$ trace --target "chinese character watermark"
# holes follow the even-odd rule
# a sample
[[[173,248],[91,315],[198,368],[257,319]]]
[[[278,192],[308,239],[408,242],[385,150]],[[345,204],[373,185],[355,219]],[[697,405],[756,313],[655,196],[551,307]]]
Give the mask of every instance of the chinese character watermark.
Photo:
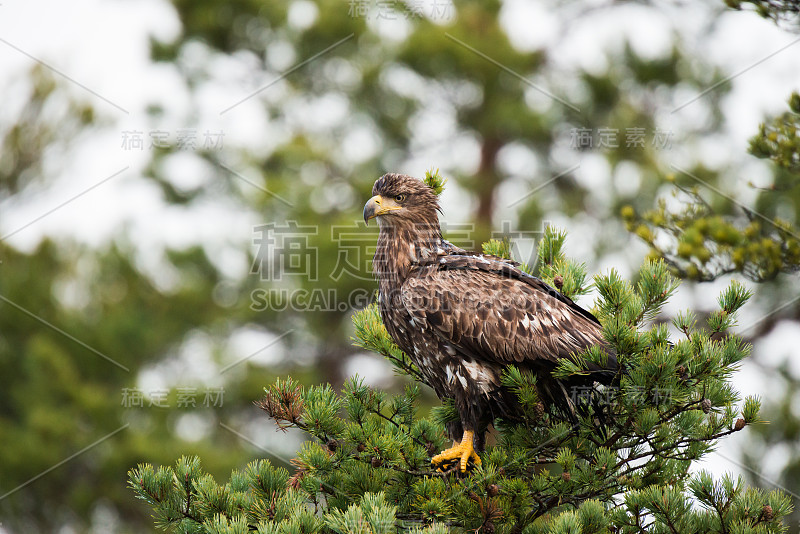
[[[254,311],[339,312],[362,309],[375,300],[375,278],[373,266],[376,259],[378,237],[374,228],[368,228],[363,221],[330,226],[330,243],[335,244],[335,250],[326,252],[323,258],[314,241],[322,235],[318,225],[304,225],[295,220],[282,223],[271,223],[255,226],[253,244],[255,248],[250,273],[259,275],[261,281],[269,285],[253,289],[250,294],[250,309]],[[411,248],[412,257],[422,260],[432,254],[470,254],[482,252],[477,247],[475,224],[469,223],[443,224],[440,231],[448,242],[431,249],[421,245]],[[549,222],[544,220],[540,230],[513,230],[510,221],[504,221],[500,230],[491,233],[490,238],[508,241],[508,258],[533,268],[538,255],[538,244]],[[347,279],[349,285],[359,281],[356,288],[325,287],[313,283],[322,280],[337,282]]]
[[[615,386],[611,387],[607,386],[600,388],[590,385],[584,386],[573,386],[570,390],[570,401],[575,405],[585,405],[591,403],[595,403],[603,405],[611,405],[619,402],[620,395],[624,395],[635,404],[646,404],[658,406],[671,404],[673,399],[671,388],[648,387],[632,385],[623,390]]]
[[[331,227],[331,240],[338,246],[336,263],[330,277],[337,282],[344,275],[360,280],[370,281],[374,279],[372,275],[372,262],[376,249],[377,243],[375,233],[367,229],[365,222],[358,221],[350,225],[337,225]]]
[[[301,226],[295,221],[289,221],[281,225],[272,223],[256,226],[254,230],[255,236],[252,243],[258,247],[251,269],[251,274],[259,274],[262,281],[276,281],[285,280],[289,277],[300,277],[305,281],[318,281],[318,248],[309,244],[309,239],[318,234],[318,226]]]
[[[657,150],[670,150],[672,146],[672,139],[674,135],[672,131],[654,128],[649,136],[646,128],[632,127],[624,129],[605,127],[595,129],[583,127],[570,129],[569,147],[576,150],[601,149],[614,149],[622,147],[627,148],[638,148],[643,149],[649,146]]]
[[[452,20],[455,15],[455,7],[452,0],[410,0],[404,3],[393,2],[385,0],[348,0],[348,15],[352,18],[358,18],[378,20],[396,20],[400,19],[411,20],[426,17],[432,20]]]
[[[540,230],[511,230],[511,221],[502,221],[500,231],[492,231],[491,238],[500,240],[507,239],[509,243],[511,259],[518,261],[531,268],[534,267],[538,258],[538,244],[544,235],[546,228],[551,224],[550,221],[542,221]]]
[[[179,128],[174,133],[166,130],[156,129],[146,132],[139,130],[123,130],[120,148],[127,151],[137,151],[161,149],[166,150],[172,148],[183,151],[196,151],[200,149],[206,151],[219,150],[223,149],[224,132],[220,130],[206,130],[199,135],[197,128]]]
[[[185,409],[198,407],[198,397],[202,396],[201,407],[222,407],[224,399],[224,387],[205,387],[201,393],[196,387],[176,387],[174,402],[170,403],[170,389],[155,389],[144,391],[139,388],[133,388],[121,388],[121,406],[128,408],[144,408],[147,400],[147,407],[166,408],[176,407]]]

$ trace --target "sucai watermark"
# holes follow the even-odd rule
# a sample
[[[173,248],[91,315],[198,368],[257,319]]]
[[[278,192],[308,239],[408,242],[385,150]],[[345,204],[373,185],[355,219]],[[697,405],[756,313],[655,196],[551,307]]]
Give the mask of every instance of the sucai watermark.
[[[162,408],[170,408],[174,407],[186,409],[199,407],[214,408],[222,407],[224,400],[224,387],[208,387],[204,388],[188,387],[175,388],[174,399],[170,395],[173,390],[165,389],[153,389],[145,391],[139,388],[121,388],[121,405],[125,408],[143,408],[147,407]]]
[[[316,225],[305,225],[295,220],[281,223],[267,223],[253,227],[252,243],[254,251],[250,274],[258,276],[263,285],[251,292],[250,308],[255,311],[333,311],[344,312],[350,309],[362,309],[373,301],[375,288],[373,266],[376,259],[377,236],[374,228],[369,228],[361,221],[333,226],[323,229]],[[540,230],[516,230],[509,221],[503,221],[499,230],[491,231],[490,238],[508,241],[512,258],[529,266],[534,266],[538,253],[538,244],[548,223],[544,222]],[[454,247],[473,253],[477,245],[475,225],[470,223],[454,224],[442,223],[441,232]],[[361,287],[347,290],[325,287],[320,281],[330,281],[352,286],[354,282]],[[422,249],[413,254],[427,254]],[[321,250],[319,245],[324,243],[325,249]]]
[[[649,129],[636,127],[621,129],[620,128],[570,128],[570,138],[569,147],[576,150],[626,148],[639,148],[643,149],[649,146],[657,150],[668,150],[672,149],[673,131],[663,130],[659,128]]]
[[[349,0],[348,7],[348,15],[352,18],[358,18],[380,20],[396,20],[403,19],[407,20],[427,18],[431,20],[452,20],[455,15],[455,8],[452,0],[411,0],[401,3],[383,0]]]
[[[335,311],[344,312],[354,309],[362,309],[374,302],[374,291],[360,288],[349,291],[341,291],[334,288],[326,289],[322,288],[304,289],[306,288],[286,289],[282,288],[274,289],[259,288],[251,292],[251,298],[250,309],[257,312],[269,311],[280,312],[286,311],[315,312]]]
[[[156,129],[145,132],[140,130],[125,130],[121,132],[121,149],[129,151],[139,150],[174,149],[186,151],[202,150],[206,151],[219,150],[223,149],[224,131],[220,130],[207,130],[200,132],[195,128],[181,128],[174,131]]]

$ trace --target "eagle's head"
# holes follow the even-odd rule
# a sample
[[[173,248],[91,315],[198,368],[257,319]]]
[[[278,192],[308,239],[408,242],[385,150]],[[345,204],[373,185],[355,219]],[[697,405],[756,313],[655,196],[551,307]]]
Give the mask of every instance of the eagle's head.
[[[392,227],[414,225],[438,226],[438,217],[436,212],[440,210],[437,196],[433,189],[417,178],[400,174],[390,173],[382,176],[375,183],[372,191],[373,197],[365,204],[363,212],[364,219],[368,225],[368,221],[376,217],[380,227],[388,226]]]

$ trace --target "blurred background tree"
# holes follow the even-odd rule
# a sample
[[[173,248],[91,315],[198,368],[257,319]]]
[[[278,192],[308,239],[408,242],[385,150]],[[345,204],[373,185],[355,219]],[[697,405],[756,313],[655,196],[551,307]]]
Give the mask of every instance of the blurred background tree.
[[[402,387],[383,362],[351,345],[351,314],[372,298],[371,257],[377,232],[358,220],[375,178],[388,170],[417,174],[434,165],[451,181],[444,199],[447,236],[461,246],[473,247],[491,237],[510,236],[522,261],[535,257],[535,245],[546,220],[570,230],[570,256],[585,260],[591,273],[613,265],[626,275],[650,248],[672,260],[679,274],[698,281],[743,274],[760,281],[744,332],[756,344],[755,359],[770,374],[790,352],[773,351],[776,330],[797,336],[800,313],[793,270],[792,234],[755,217],[757,241],[748,235],[743,208],[797,227],[796,169],[767,165],[728,147],[732,118],[723,105],[735,79],[703,57],[703,42],[685,34],[672,6],[641,3],[544,2],[538,5],[491,1],[463,3],[299,0],[283,3],[172,0],[178,33],[151,41],[153,67],[174,78],[175,94],[153,94],[147,104],[147,117],[115,121],[66,89],[64,80],[39,67],[10,89],[29,96],[16,115],[6,110],[0,119],[3,143],[0,191],[7,206],[34,201],[72,148],[98,135],[134,150],[143,142],[145,163],[132,180],[148,193],[151,233],[124,226],[101,245],[46,239],[34,247],[13,246],[18,228],[3,224],[0,290],[2,405],[0,480],[0,521],[7,530],[149,530],[148,509],[132,500],[124,488],[125,471],[138,462],[169,464],[182,453],[199,455],[209,472],[221,478],[250,458],[267,455],[286,467],[298,441],[277,436],[253,404],[265,385],[288,373],[303,382],[340,384],[356,370],[384,389]],[[585,41],[586,28],[643,22],[668,15],[672,22],[657,52],[628,28],[613,44]],[[780,471],[761,464],[772,444],[792,442],[788,425],[769,425],[745,465],[757,473]],[[715,295],[726,280],[704,285],[685,284],[675,307],[712,310]],[[709,34],[727,6],[710,0],[691,32]],[[753,148],[757,156],[772,155],[770,143],[787,146],[769,121]],[[786,370],[786,413],[797,388],[790,365]],[[668,208],[693,205],[698,211],[667,221]],[[734,244],[762,246],[737,264]],[[164,144],[154,132],[195,131]],[[782,478],[755,483],[791,485],[791,460]],[[177,244],[153,234],[179,228]],[[766,267],[759,263],[766,253],[778,258]],[[107,440],[70,458],[106,435]]]
[[[220,391],[222,380],[196,373],[183,376],[184,402],[180,402],[179,391],[163,385],[142,390],[141,374],[169,360],[191,357],[197,370],[199,354],[180,354],[180,347],[195,337],[224,332],[232,316],[209,297],[220,275],[198,248],[170,252],[170,265],[180,273],[179,283],[165,292],[137,268],[134,252],[124,238],[95,249],[81,243],[45,240],[30,251],[15,250],[5,240],[26,229],[24,225],[4,234],[0,246],[2,257],[0,341],[0,467],[0,508],[1,528],[16,532],[55,531],[64,526],[75,529],[102,528],[107,522],[141,524],[143,512],[124,495],[122,473],[133,457],[159,457],[167,461],[187,449],[201,451],[220,473],[250,456],[233,444],[237,437],[220,433],[198,440],[198,431],[180,432],[187,425],[206,427],[212,410],[217,418],[238,412],[260,393],[261,387],[242,380],[235,389]],[[64,106],[63,88],[48,72],[37,68],[30,73],[27,100],[14,120],[2,126],[3,165],[0,171],[0,193],[6,199],[32,194],[48,185],[41,172],[47,162],[69,150],[71,140],[97,121],[93,108],[84,102],[70,101]]]

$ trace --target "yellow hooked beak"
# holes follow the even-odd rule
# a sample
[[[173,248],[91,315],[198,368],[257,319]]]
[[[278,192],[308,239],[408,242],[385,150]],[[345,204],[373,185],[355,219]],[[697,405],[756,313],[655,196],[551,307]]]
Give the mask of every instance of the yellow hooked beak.
[[[379,194],[369,199],[365,205],[363,211],[363,216],[366,223],[368,224],[369,220],[387,213],[394,210],[402,209],[402,207],[396,204],[393,199],[384,199]]]

